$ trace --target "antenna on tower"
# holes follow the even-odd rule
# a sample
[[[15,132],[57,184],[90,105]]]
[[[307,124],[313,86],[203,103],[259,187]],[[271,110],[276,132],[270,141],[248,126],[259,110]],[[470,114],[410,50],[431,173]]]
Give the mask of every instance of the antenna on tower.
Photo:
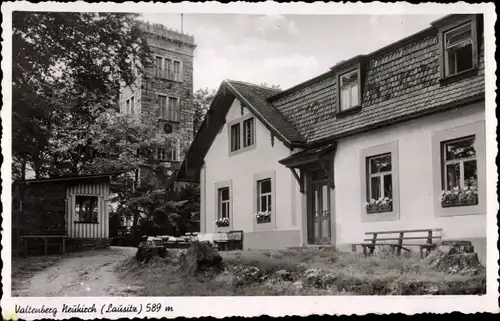
[[[183,33],[183,15],[181,12],[181,33]]]

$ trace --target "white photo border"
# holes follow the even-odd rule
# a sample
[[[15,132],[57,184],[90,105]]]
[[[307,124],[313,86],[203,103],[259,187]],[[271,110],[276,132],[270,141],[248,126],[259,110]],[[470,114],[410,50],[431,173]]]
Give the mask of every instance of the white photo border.
[[[275,316],[325,314],[331,315],[380,313],[444,313],[456,311],[465,313],[488,312],[498,312],[498,252],[496,244],[498,239],[496,215],[498,211],[496,188],[497,180],[495,159],[497,154],[495,104],[496,72],[494,26],[496,19],[495,4],[468,4],[463,2],[451,4],[425,3],[417,5],[401,2],[391,4],[378,2],[341,4],[327,3],[254,3],[242,2],[223,4],[216,2],[194,3],[137,3],[131,2],[119,3],[107,2],[95,3],[75,2],[69,3],[49,2],[31,3],[22,1],[2,4],[3,21],[2,26],[2,70],[4,74],[2,82],[3,106],[1,113],[3,130],[2,141],[2,151],[4,159],[1,170],[3,183],[2,202],[3,208],[2,239],[2,276],[3,296],[0,303],[5,316],[26,319],[54,318],[48,314],[15,315],[15,304],[56,307],[59,311],[55,319],[76,317],[84,319],[105,318],[114,319],[122,317],[190,317],[211,316],[215,317],[242,316],[248,317],[264,315]],[[270,299],[266,297],[82,297],[52,297],[48,298],[32,297],[11,297],[11,246],[10,242],[11,220],[11,135],[11,75],[12,45],[11,40],[12,14],[14,10],[34,11],[101,11],[124,12],[206,13],[287,14],[389,14],[468,13],[484,13],[484,19],[486,96],[487,196],[487,294],[482,296],[319,296],[302,297],[275,296]],[[65,314],[60,312],[62,305],[84,304],[88,305],[106,303],[117,305],[157,303],[172,307],[174,311],[159,313],[120,313],[103,315],[97,314]]]

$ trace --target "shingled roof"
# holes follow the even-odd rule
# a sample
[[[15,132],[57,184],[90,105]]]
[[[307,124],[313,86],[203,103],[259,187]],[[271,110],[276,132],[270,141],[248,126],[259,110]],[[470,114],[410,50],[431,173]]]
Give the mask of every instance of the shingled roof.
[[[236,97],[245,105],[250,106],[253,111],[261,115],[267,124],[283,137],[287,141],[291,144],[300,144],[305,142],[305,141],[299,132],[284,116],[277,108],[267,101],[268,98],[282,91],[240,81],[226,80],[230,87],[234,89]]]
[[[306,140],[308,144],[314,144],[363,131],[432,112],[484,99],[485,82],[484,71],[484,42],[480,36],[479,68],[469,77],[449,83],[443,83],[440,76],[438,29],[431,27],[394,45],[365,56],[365,69],[362,88],[362,104],[359,112],[343,117],[336,114],[336,80],[334,71],[309,83],[294,90],[287,90],[268,99],[295,127]]]

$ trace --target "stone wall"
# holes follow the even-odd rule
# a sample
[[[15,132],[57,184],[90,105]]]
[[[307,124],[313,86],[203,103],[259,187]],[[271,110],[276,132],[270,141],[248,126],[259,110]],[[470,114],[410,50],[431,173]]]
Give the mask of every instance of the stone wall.
[[[196,46],[192,35],[183,34],[159,24],[154,24],[144,23],[140,26],[147,36],[147,40],[153,55],[153,62],[156,55],[173,59],[178,60],[182,62],[182,80],[178,81],[155,77],[153,65],[147,68],[139,79],[131,86],[122,88],[120,94],[120,111],[124,113],[126,100],[133,96],[135,101],[134,113],[147,112],[153,112],[157,107],[157,95],[160,94],[178,98],[180,102],[180,108],[179,123],[173,125],[174,131],[173,136],[180,137],[181,152],[180,161],[192,142],[193,136],[193,117],[194,113],[193,98],[193,57]]]

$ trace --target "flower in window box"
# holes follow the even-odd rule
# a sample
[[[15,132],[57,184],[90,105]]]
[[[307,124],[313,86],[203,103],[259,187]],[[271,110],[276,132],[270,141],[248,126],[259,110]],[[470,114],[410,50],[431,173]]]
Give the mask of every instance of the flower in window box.
[[[224,227],[229,226],[229,224],[230,222],[228,217],[224,217],[217,219],[215,222],[215,224],[219,227]]]
[[[271,220],[271,211],[260,211],[254,215],[258,224],[263,223],[269,223]]]
[[[368,202],[366,202],[365,206],[367,213],[375,213],[388,212],[392,211],[392,199],[388,197],[383,197],[385,198],[380,197],[382,198],[376,199],[378,200],[372,199]]]
[[[440,196],[440,200],[442,207],[452,207],[459,206],[478,205],[478,194],[477,187],[473,186],[466,186],[463,188],[455,187],[451,190],[445,190],[441,191]]]

